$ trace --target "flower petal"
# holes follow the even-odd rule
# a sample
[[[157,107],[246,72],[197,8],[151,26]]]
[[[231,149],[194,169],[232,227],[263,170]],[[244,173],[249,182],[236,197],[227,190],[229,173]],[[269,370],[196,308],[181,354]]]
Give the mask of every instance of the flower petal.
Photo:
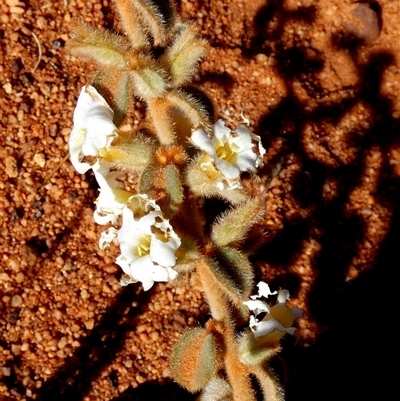
[[[237,166],[240,171],[250,171],[254,172],[256,168],[255,164],[257,157],[253,151],[251,150],[247,150],[240,152],[237,157]]]
[[[145,292],[152,287],[154,283],[153,272],[155,266],[154,266],[149,255],[147,255],[138,259],[134,262],[129,265],[129,274],[126,270],[125,272],[131,276],[136,280],[142,282],[143,288]],[[164,276],[168,277],[167,274]]]
[[[256,338],[259,338],[265,336],[270,333],[271,333],[275,330],[279,330],[280,331],[285,332],[286,330],[278,321],[272,318],[268,319],[269,320],[259,322],[259,323],[254,326],[250,326]]]
[[[262,281],[261,281],[257,284],[258,290],[258,296],[254,296],[257,298],[264,296],[262,297],[268,298],[269,295],[274,295],[278,293],[276,292],[277,291],[271,292],[270,288],[268,284]],[[252,298],[254,299],[253,296]]]
[[[122,211],[133,194],[123,190],[123,184],[115,179],[122,175],[122,173],[118,171],[110,172],[109,168],[105,166],[101,166],[99,162],[96,162],[93,166],[93,170],[96,179],[100,187],[100,194],[96,201],[97,206],[94,215],[94,219],[97,224],[103,225],[110,222],[114,224],[119,216],[122,214]]]
[[[83,144],[82,149],[82,153],[86,156],[97,156],[100,149],[109,146],[111,141],[117,136],[116,131],[117,129],[113,122],[113,117],[114,113],[105,100],[97,91],[93,86],[86,86],[86,92],[90,97],[92,103],[87,111],[85,120],[87,132],[86,139]]]
[[[99,248],[102,250],[110,246],[111,242],[117,237],[117,232],[118,232],[114,227],[110,227],[110,228],[102,233],[100,237],[99,244]]]
[[[200,395],[197,401],[227,401],[232,399],[232,390],[228,383],[221,379],[217,377],[213,377],[207,384]]]
[[[217,167],[225,177],[228,181],[236,181],[238,180],[240,176],[240,172],[239,168],[232,164],[226,161],[219,158],[215,158],[215,163]]]
[[[221,119],[219,119],[214,125],[213,130],[214,128],[214,134],[217,139],[222,140],[231,136],[231,130],[227,127],[225,126],[225,122]]]
[[[239,148],[241,150],[250,150],[253,148],[252,137],[252,133],[248,127],[242,124],[240,124],[235,130],[237,136],[232,138],[232,142],[236,144]]]
[[[294,308],[291,308],[294,318],[294,319],[303,317],[303,311],[297,307],[292,307]]]
[[[247,306],[250,310],[254,312],[254,316],[257,317],[260,313],[267,312],[269,313],[270,311],[270,306],[266,303],[262,301],[258,300],[250,300],[252,301],[247,301],[242,303]]]
[[[82,162],[81,159],[81,151],[82,147],[86,134],[86,128],[79,128],[74,125],[71,133],[69,139],[69,146],[70,160],[72,164],[79,174],[83,174],[87,172],[91,167],[90,163]]]
[[[150,255],[153,262],[161,265],[167,267],[173,267],[176,263],[176,258],[175,253],[176,249],[180,246],[180,241],[179,243],[173,239],[171,239],[165,243],[159,240],[153,235],[151,243]]]
[[[117,129],[113,123],[113,111],[108,105],[104,99],[93,86],[87,85],[82,88],[80,93],[74,113],[73,120],[74,124],[69,139],[69,149],[71,158],[71,162],[77,171],[82,174],[90,169],[91,165],[86,162],[82,162],[83,156],[98,156],[99,150],[110,145],[111,141],[117,136]]]
[[[212,144],[210,139],[204,131],[204,130],[200,128],[192,132],[191,139],[192,143],[202,150],[208,154],[213,157],[217,157],[216,156],[215,150]]]
[[[280,303],[286,303],[286,301],[290,299],[290,295],[288,290],[280,290],[278,291],[277,302]]]

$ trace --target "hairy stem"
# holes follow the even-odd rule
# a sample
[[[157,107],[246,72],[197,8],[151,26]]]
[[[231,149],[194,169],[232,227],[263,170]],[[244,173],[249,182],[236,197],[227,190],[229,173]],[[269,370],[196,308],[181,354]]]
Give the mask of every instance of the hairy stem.
[[[233,391],[233,401],[254,401],[256,400],[254,391],[251,384],[248,367],[240,362],[238,352],[237,343],[235,340],[235,333],[233,324],[229,322],[224,333],[226,350],[225,363],[226,372]]]
[[[162,145],[170,145],[175,143],[176,139],[173,121],[169,115],[168,106],[164,99],[156,98],[156,99],[148,101],[148,111],[151,116],[155,131],[159,140]]]
[[[220,287],[217,282],[214,275],[211,271],[206,262],[204,257],[200,262],[197,267],[197,272],[199,276],[205,296],[209,305],[211,313],[214,319],[218,321],[222,321],[226,319],[229,308],[227,298],[224,292]]]
[[[283,401],[284,399],[283,391],[279,384],[275,379],[275,375],[270,371],[259,365],[255,365],[251,367],[251,373],[255,375],[260,383],[264,398],[264,400],[273,401]]]
[[[248,367],[240,362],[237,343],[236,341],[234,324],[232,320],[231,311],[232,306],[230,304],[228,298],[222,289],[218,285],[213,274],[210,270],[206,263],[202,261],[197,268],[206,298],[210,307],[213,318],[218,321],[222,322],[224,328],[221,334],[223,335],[225,347],[225,367],[228,378],[233,391],[233,401],[256,401],[255,395],[251,385],[249,374]]]

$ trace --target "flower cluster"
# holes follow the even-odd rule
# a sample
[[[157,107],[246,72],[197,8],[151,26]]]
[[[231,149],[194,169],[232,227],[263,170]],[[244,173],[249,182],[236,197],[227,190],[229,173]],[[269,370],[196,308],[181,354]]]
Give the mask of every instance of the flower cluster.
[[[122,269],[127,276],[120,283],[124,285],[134,282],[142,282],[145,291],[152,287],[155,282],[169,281],[175,278],[177,273],[173,268],[176,262],[175,252],[182,243],[167,220],[163,216],[159,206],[145,195],[135,195],[130,198],[129,205],[122,210],[122,226],[119,231],[112,227],[101,236],[99,246],[103,249],[110,244],[113,239],[117,238],[120,245],[121,253],[115,261]]]
[[[286,290],[282,290],[271,292],[267,283],[261,281],[258,285],[258,295],[251,296],[251,300],[243,303],[254,313],[250,317],[250,327],[256,339],[262,339],[263,342],[267,342],[276,343],[284,335],[288,333],[293,335],[296,330],[292,325],[296,318],[302,317],[303,313],[298,307],[288,308],[287,303],[290,293]],[[277,295],[277,303],[272,307],[266,302],[260,300],[261,297],[267,298],[271,295]]]
[[[114,242],[119,243],[120,253],[115,262],[124,272],[120,285],[141,282],[145,291],[155,283],[173,280],[179,274],[184,275],[202,292],[209,303],[211,317],[205,326],[189,329],[176,345],[171,360],[171,373],[178,383],[193,393],[204,390],[201,400],[223,400],[227,399],[256,400],[253,379],[258,380],[264,399],[281,399],[281,391],[270,369],[265,370],[268,360],[279,351],[279,340],[286,333],[294,334],[293,321],[302,314],[299,309],[287,307],[288,291],[271,292],[267,284],[260,282],[258,295],[252,296],[254,272],[248,253],[241,245],[250,233],[255,234],[266,207],[243,187],[242,176],[247,172],[253,177],[262,164],[265,151],[258,136],[253,134],[246,119],[235,129],[229,129],[221,119],[213,125],[208,100],[194,91],[189,82],[196,76],[199,60],[205,56],[209,46],[193,23],[186,22],[176,13],[175,2],[147,0],[114,0],[124,35],[116,34],[81,23],[76,23],[70,47],[73,54],[87,57],[99,66],[95,84],[107,94],[112,109],[94,87],[87,85],[81,91],[73,118],[74,124],[69,143],[72,164],[81,175],[91,169],[100,188],[93,219],[100,225],[111,225],[101,234],[99,248],[104,250]],[[201,210],[204,198],[221,198],[231,206],[217,216],[204,216],[210,210]],[[139,126],[126,124],[139,101],[143,103],[146,115]],[[243,303],[252,313],[250,327],[242,330]],[[277,303],[272,306],[259,298],[277,295]],[[136,187],[128,190],[133,181]]]
[[[135,194],[125,191],[122,182],[118,180],[124,173],[120,171],[111,171],[108,165],[103,162],[100,156],[102,150],[110,147],[112,142],[118,135],[117,129],[113,122],[113,112],[104,99],[93,86],[85,86],[81,91],[74,114],[74,126],[70,136],[69,145],[72,164],[80,174],[92,169],[100,188],[100,194],[96,201],[96,209],[94,213],[94,220],[99,224],[116,223],[119,217],[123,218],[120,230],[111,227],[103,233],[99,242],[100,249],[104,249],[116,238],[120,245],[121,253],[116,262],[123,270],[127,277],[123,279],[121,283],[142,282],[144,290],[148,290],[156,282],[173,280],[177,274],[173,267],[176,262],[175,251],[179,248],[181,241],[169,223],[164,217],[159,206],[145,195]]]
[[[191,137],[192,143],[202,150],[203,154],[199,159],[200,168],[215,180],[217,186],[220,190],[241,188],[240,176],[241,172],[248,171],[254,173],[258,167],[262,166],[262,161],[265,150],[261,144],[260,137],[253,134],[245,124],[241,124],[233,131],[226,127],[222,120],[218,120],[214,125],[213,130],[213,136],[209,137],[202,128],[198,129],[193,132]],[[253,150],[256,145],[258,148],[256,152]]]

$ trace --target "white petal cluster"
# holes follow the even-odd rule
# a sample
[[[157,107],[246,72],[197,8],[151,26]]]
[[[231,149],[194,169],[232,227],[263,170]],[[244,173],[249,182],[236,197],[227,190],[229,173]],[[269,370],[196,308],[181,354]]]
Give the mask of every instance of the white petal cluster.
[[[86,85],[82,89],[78,99],[73,118],[73,128],[69,140],[69,150],[72,164],[79,173],[83,174],[93,166],[83,159],[86,157],[98,157],[100,149],[108,147],[117,135],[117,129],[113,122],[113,111],[102,96],[98,93],[96,89],[90,85]]]
[[[114,224],[122,213],[123,209],[129,201],[133,194],[124,190],[121,182],[116,180],[124,173],[117,171],[112,171],[106,166],[101,165],[98,161],[92,168],[96,179],[100,187],[100,194],[96,201],[96,209],[94,213],[94,219],[97,224],[104,225],[108,223]]]
[[[241,188],[240,176],[241,172],[246,171],[255,172],[258,167],[262,165],[262,160],[265,150],[261,145],[260,138],[252,133],[246,125],[242,124],[233,131],[226,127],[223,120],[218,120],[213,128],[213,136],[210,138],[202,128],[198,129],[193,132],[191,138],[192,143],[205,152],[208,157],[201,158],[201,167],[204,171],[215,167],[219,172],[216,184],[220,190],[229,189]],[[258,149],[257,154],[254,150],[257,144]]]
[[[158,205],[153,201],[148,199],[146,195],[136,195],[131,197],[130,201],[133,202],[138,198],[144,202],[147,213],[140,213],[137,218],[129,207],[129,205],[122,210],[122,225],[119,231],[112,228],[106,231],[101,237],[99,244],[101,248],[107,246],[116,236],[120,245],[121,253],[115,261],[122,268],[124,272],[130,278],[122,280],[121,284],[128,284],[132,282],[142,282],[144,290],[148,290],[153,286],[154,282],[164,282],[172,280],[177,276],[177,272],[172,268],[176,263],[176,258],[175,253],[181,244],[181,240],[174,231],[172,227],[164,217]]]
[[[259,290],[258,295],[251,296],[251,300],[243,303],[254,313],[250,317],[250,323],[249,325],[256,338],[264,337],[277,331],[281,333],[281,334],[278,338],[286,333],[292,334],[296,331],[296,327],[291,327],[295,319],[301,317],[303,314],[301,310],[296,307],[290,308],[286,305],[289,298],[289,292],[286,290],[280,290],[277,292],[271,292],[268,284],[261,282],[258,285]],[[277,294],[277,303],[272,307],[266,302],[260,300],[261,297],[268,298],[268,296]],[[259,319],[260,315],[263,318]]]
[[[100,194],[96,201],[96,209],[94,213],[94,220],[99,224],[115,223],[122,215],[122,227],[118,230],[112,226],[102,234],[99,243],[101,249],[106,248],[116,238],[120,245],[121,253],[115,262],[123,269],[127,277],[120,282],[124,285],[133,282],[142,282],[145,290],[151,288],[154,282],[167,281],[174,279],[178,273],[172,268],[176,263],[175,251],[179,248],[181,242],[170,224],[164,217],[159,206],[145,195],[135,195],[124,190],[122,182],[118,180],[124,173],[120,171],[111,171],[109,167],[101,162],[100,154],[102,149],[109,149],[112,141],[117,135],[117,129],[113,122],[113,112],[104,99],[92,86],[86,85],[81,91],[74,114],[74,126],[69,139],[69,146],[71,161],[76,170],[82,174],[92,169],[100,188]],[[131,206],[136,203],[136,207]]]
[[[113,122],[113,111],[94,87],[87,85],[82,88],[78,99],[73,119],[74,125],[69,140],[69,148],[71,161],[76,170],[82,174],[92,169],[96,179],[100,187],[100,194],[96,201],[96,210],[94,213],[94,220],[99,224],[115,223],[132,194],[124,191],[122,183],[116,179],[124,174],[118,171],[110,171],[109,167],[101,163],[99,156],[100,150],[108,148],[115,137],[117,137],[117,129]]]

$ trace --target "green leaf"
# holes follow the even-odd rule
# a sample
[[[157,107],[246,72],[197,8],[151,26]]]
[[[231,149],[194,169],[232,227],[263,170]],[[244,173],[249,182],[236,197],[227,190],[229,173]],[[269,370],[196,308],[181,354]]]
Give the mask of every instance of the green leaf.
[[[172,108],[176,108],[178,110],[188,119],[190,123],[192,128],[196,128],[201,125],[205,127],[210,127],[210,119],[208,105],[204,102],[202,98],[197,98],[192,94],[180,89],[175,91],[170,91],[166,93],[166,98],[170,103]]]
[[[185,24],[175,38],[172,46],[168,48],[167,52],[163,56],[162,60],[168,67],[170,71],[173,83],[178,86],[183,85],[190,82],[197,70],[199,60],[205,56],[208,50],[208,42],[200,37],[198,30],[194,24]]]
[[[114,101],[111,107],[114,111],[114,123],[117,127],[121,124],[125,117],[127,113],[129,106],[130,95],[129,86],[129,78],[127,73],[124,73],[119,81],[115,92],[114,93]]]
[[[224,213],[218,218],[216,223],[213,226],[211,236],[216,245],[220,247],[226,246],[244,239],[249,229],[262,217],[263,211],[257,199],[249,199],[249,200]]]
[[[110,67],[122,69],[126,67],[125,55],[130,49],[129,43],[124,37],[108,32],[104,30],[92,27],[84,23],[80,22],[81,23],[76,23],[72,33],[72,39],[68,45],[71,51],[71,53],[77,55],[94,60],[98,64],[103,67]]]
[[[181,204],[183,200],[183,190],[180,178],[180,174],[178,169],[173,165],[167,165],[164,170],[165,184],[166,190],[169,196],[170,204],[170,208],[173,215],[178,211]]]
[[[253,284],[253,269],[247,257],[237,250],[229,247],[225,247],[217,250],[216,258],[212,261],[208,261],[207,265],[210,267],[219,284],[225,291],[230,298],[236,303],[240,303],[249,297],[251,293]]]
[[[156,98],[162,97],[165,92],[167,88],[167,80],[164,75],[163,71],[150,68],[145,68],[134,71],[129,71],[129,75],[132,83],[135,89],[135,94],[140,97],[146,101]]]
[[[217,357],[216,342],[214,336],[206,330],[202,328],[196,328],[185,333],[176,346],[173,352],[171,360],[171,368],[174,379],[182,386],[192,393],[203,389],[216,372],[216,355]]]
[[[145,30],[153,37],[154,43],[157,46],[162,45],[169,30],[173,27],[175,19],[174,7],[169,0],[131,0],[133,5],[136,9],[138,18],[139,18]]]
[[[143,194],[147,194],[150,198],[155,199],[156,197],[156,191],[154,183],[160,172],[158,166],[154,165],[155,164],[151,164],[146,168],[145,168],[142,174],[140,184],[140,190],[139,192]]]
[[[261,340],[257,340],[252,332],[248,329],[239,339],[239,353],[241,362],[247,365],[262,365],[276,355],[280,351],[280,347],[279,342],[275,344],[266,344]]]
[[[130,41],[132,48],[140,48],[145,47],[148,43],[148,39],[146,33],[143,28],[137,16],[137,12],[135,6],[136,0],[126,1],[114,1],[117,10],[120,17],[121,22],[125,32]]]
[[[122,136],[117,137],[108,149],[102,149],[99,155],[113,166],[127,169],[131,171],[142,171],[150,165],[154,155],[155,144],[148,138],[139,133],[134,139],[127,138]]]
[[[189,272],[195,269],[199,261],[202,257],[202,255],[199,251],[196,242],[190,238],[186,236],[181,234],[180,236],[181,240],[181,245],[174,254],[177,256],[177,261],[174,269],[180,273]]]

